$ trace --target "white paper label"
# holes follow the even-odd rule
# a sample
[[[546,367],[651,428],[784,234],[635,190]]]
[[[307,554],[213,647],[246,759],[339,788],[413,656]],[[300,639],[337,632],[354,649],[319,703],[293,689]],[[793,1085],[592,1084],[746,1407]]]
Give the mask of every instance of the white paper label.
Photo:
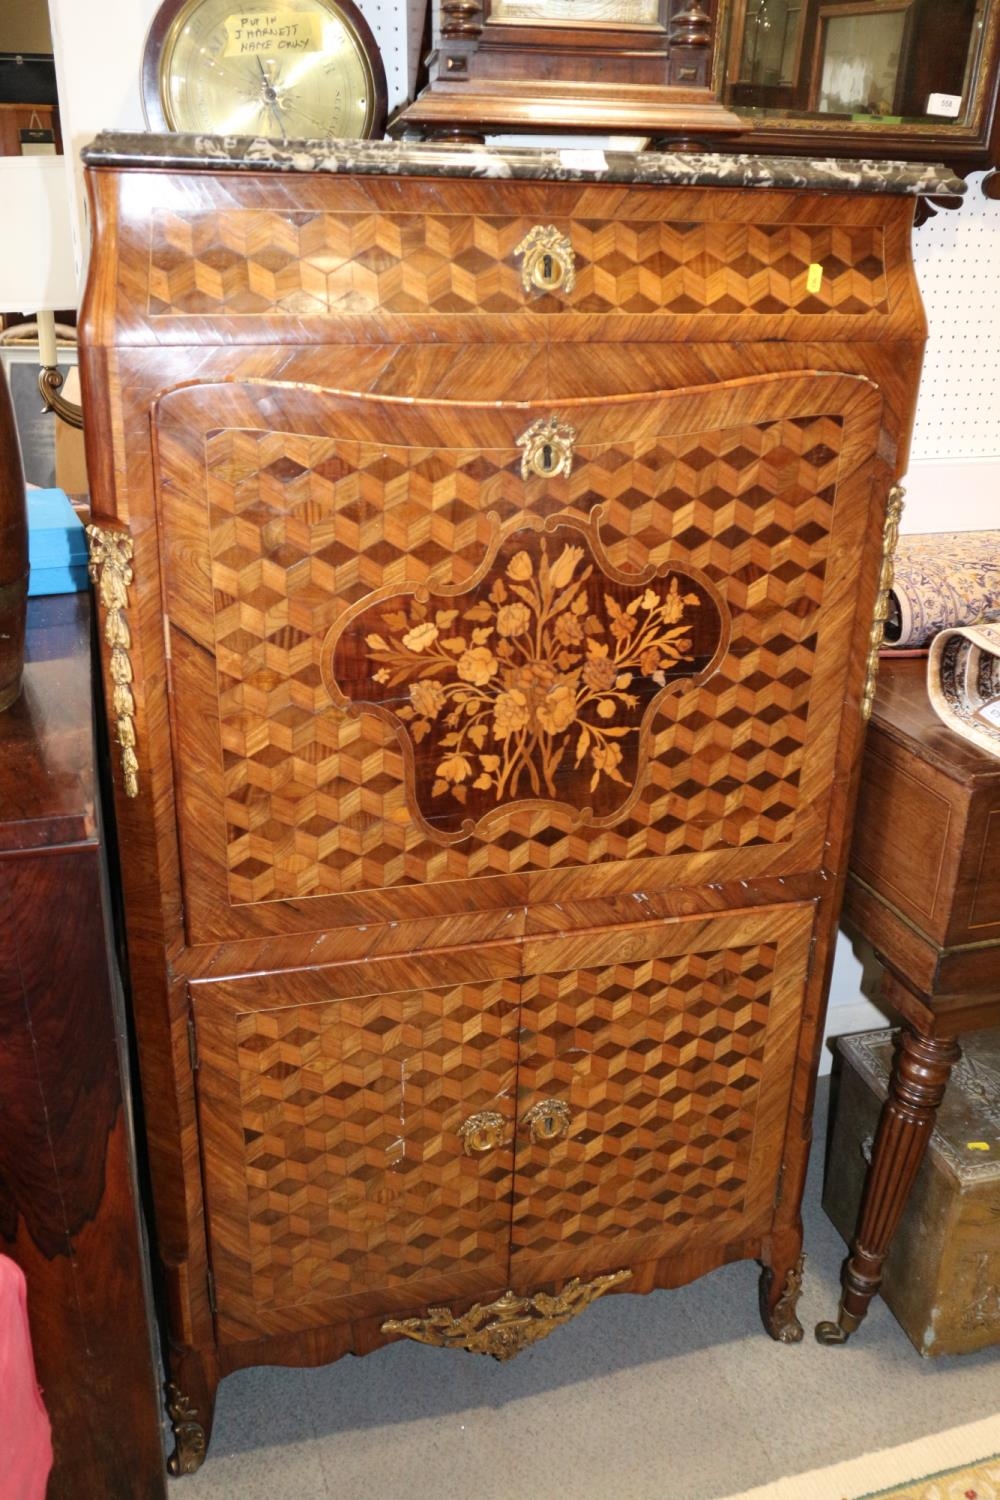
[[[939,93],[931,93],[928,97],[925,111],[926,115],[948,118],[956,118],[960,115],[962,104],[961,96]]]
[[[995,700],[992,702],[981,706],[978,711],[980,717],[988,723],[996,728],[1000,728],[1000,700]]]
[[[604,171],[607,167],[606,157],[603,151],[594,149],[565,149],[560,152],[560,158],[562,165],[574,169],[596,171]]]
[[[304,52],[318,52],[323,43],[319,17],[279,8],[274,10],[252,11],[230,15],[225,22],[225,41],[222,55],[227,58],[245,56],[251,57]]]

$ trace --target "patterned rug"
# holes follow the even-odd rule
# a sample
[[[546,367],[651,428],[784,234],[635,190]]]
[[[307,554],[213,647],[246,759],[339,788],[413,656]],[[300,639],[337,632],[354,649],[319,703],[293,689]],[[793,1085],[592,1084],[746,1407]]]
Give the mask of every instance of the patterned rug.
[[[723,1500],[1000,1500],[1000,1417],[993,1417],[898,1447],[868,1454],[825,1468],[774,1481]]]

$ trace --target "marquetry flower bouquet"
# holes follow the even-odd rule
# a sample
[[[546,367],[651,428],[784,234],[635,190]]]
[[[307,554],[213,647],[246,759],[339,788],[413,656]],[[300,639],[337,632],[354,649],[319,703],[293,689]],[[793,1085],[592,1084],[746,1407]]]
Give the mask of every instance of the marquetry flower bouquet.
[[[392,687],[409,683],[409,703],[397,711],[417,744],[432,735],[439,756],[432,795],[450,793],[464,805],[470,786],[500,801],[521,796],[556,795],[556,775],[563,763],[589,771],[591,793],[603,776],[624,784],[621,741],[638,730],[636,685],[639,676],[664,686],[667,673],[691,656],[690,626],[683,623],[686,609],[700,604],[696,594],[680,594],[676,577],[644,590],[624,605],[606,592],[604,618],[592,612],[587,585],[594,571],[580,546],[568,545],[551,561],[544,538],[537,564],[526,550],[515,553],[486,596],[468,607],[438,609],[416,600],[380,616],[386,634],[368,634],[365,640],[377,683]]]

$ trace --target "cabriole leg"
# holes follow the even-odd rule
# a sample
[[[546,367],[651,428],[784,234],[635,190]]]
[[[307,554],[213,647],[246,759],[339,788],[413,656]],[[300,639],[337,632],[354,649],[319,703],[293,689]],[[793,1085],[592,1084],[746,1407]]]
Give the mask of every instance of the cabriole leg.
[[[776,1340],[783,1343],[796,1343],[802,1340],[803,1330],[797,1316],[797,1306],[801,1290],[805,1257],[802,1253],[802,1230],[800,1222],[794,1229],[786,1231],[776,1238],[762,1269],[759,1286],[760,1310],[765,1329]]]
[[[196,1350],[175,1351],[171,1353],[170,1365],[172,1378],[166,1386],[166,1400],[175,1440],[175,1448],[168,1461],[170,1475],[181,1476],[195,1473],[204,1461],[211,1433],[218,1379],[214,1358]]]

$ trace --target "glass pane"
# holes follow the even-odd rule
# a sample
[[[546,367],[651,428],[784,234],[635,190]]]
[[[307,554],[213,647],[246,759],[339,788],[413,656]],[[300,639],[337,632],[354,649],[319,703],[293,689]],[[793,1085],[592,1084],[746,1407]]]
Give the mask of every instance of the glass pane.
[[[881,116],[894,115],[905,17],[903,10],[880,13],[826,18],[822,28],[819,65],[820,75],[815,108],[821,112],[856,113]]]
[[[799,27],[802,13],[801,4],[788,4],[778,0],[748,0],[739,79],[754,84],[772,85],[793,83]]]
[[[971,122],[980,46],[996,17],[991,18],[997,0],[826,0],[725,0],[723,12],[730,20],[730,62],[723,99],[738,111],[792,121],[836,115],[849,119],[925,125],[964,124]]]

